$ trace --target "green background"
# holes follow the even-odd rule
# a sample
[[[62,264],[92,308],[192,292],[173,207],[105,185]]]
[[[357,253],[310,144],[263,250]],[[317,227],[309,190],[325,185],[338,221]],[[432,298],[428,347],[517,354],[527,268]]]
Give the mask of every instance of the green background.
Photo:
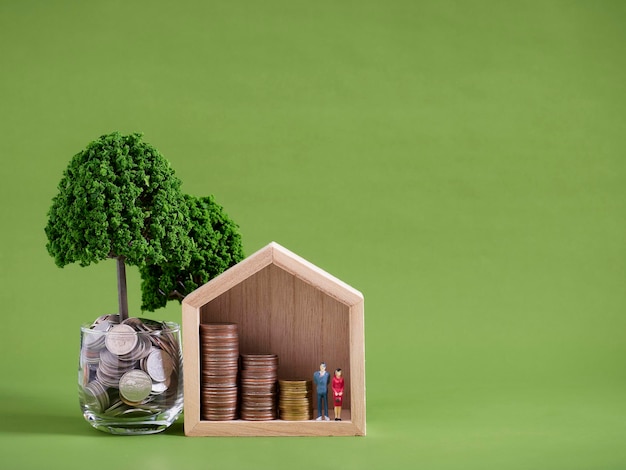
[[[133,468],[137,469],[220,468],[626,469],[626,244],[626,27],[626,2],[616,1],[236,1],[64,1],[0,0],[0,155],[2,159],[0,275],[2,319],[0,398],[0,456],[5,468]],[[368,435],[364,438],[185,438],[179,422],[162,435],[122,438],[94,431],[80,416],[76,386],[80,323],[117,310],[114,262],[59,270],[45,250],[45,217],[65,165],[87,143],[112,130],[141,133],[170,160],[188,194],[213,194],[240,226],[247,255],[274,240],[365,293]],[[139,314],[139,278],[135,268],[129,268],[130,309]],[[180,307],[173,303],[150,317],[180,321]]]

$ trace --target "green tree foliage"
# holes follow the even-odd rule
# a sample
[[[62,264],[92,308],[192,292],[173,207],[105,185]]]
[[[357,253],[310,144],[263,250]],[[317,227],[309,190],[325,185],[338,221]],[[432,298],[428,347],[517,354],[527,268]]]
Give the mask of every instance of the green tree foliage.
[[[211,196],[201,198],[185,195],[192,227],[189,235],[194,242],[194,247],[189,265],[173,263],[158,263],[147,264],[140,267],[142,282],[142,309],[152,311],[166,305],[168,300],[182,300],[187,294],[243,259],[243,252],[240,233],[237,226]]]
[[[48,237],[47,250],[60,268],[76,261],[83,267],[111,257],[135,266],[169,264],[185,266],[190,262],[193,243],[189,237],[191,226],[188,206],[180,189],[181,184],[168,162],[155,148],[142,141],[141,134],[122,135],[115,132],[99,138],[73,157],[64,173],[48,214],[49,219],[45,231]],[[125,276],[122,285],[125,293]]]

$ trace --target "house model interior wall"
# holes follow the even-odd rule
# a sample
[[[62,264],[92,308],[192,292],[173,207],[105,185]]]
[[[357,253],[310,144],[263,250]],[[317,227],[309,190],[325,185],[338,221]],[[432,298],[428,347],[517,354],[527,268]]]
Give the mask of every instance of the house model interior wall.
[[[273,242],[191,293],[183,300],[183,342],[185,403],[185,434],[189,436],[234,435],[321,435],[365,435],[365,363],[364,340],[364,299],[360,292],[281,246]],[[331,376],[336,367],[343,370],[345,385],[342,421],[286,421],[281,419],[264,421],[201,421],[200,385],[201,371],[199,331],[200,323],[231,322],[239,324],[239,349],[242,354],[277,354],[279,359],[278,379],[284,380],[310,380],[322,361],[326,362]],[[332,398],[329,406],[331,418],[333,407]]]

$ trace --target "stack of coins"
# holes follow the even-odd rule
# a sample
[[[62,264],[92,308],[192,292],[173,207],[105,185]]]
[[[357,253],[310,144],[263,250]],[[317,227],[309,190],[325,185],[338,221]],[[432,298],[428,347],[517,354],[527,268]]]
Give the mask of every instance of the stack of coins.
[[[279,380],[279,405],[280,419],[292,421],[303,421],[312,419],[313,415],[312,402],[312,381],[308,380]]]
[[[201,365],[202,369],[201,390],[201,416],[203,420],[219,421],[232,420],[236,418],[237,410],[237,398],[238,390],[237,383],[239,352],[239,341],[237,324],[231,323],[208,323],[200,325]]]
[[[241,419],[253,421],[272,420],[277,418],[276,403],[278,356],[271,354],[242,354],[241,371]]]
[[[180,346],[175,335],[170,332],[167,324],[136,318],[129,318],[120,323],[118,315],[105,315],[100,317],[84,332],[81,347],[81,370],[82,376],[79,390],[83,404],[92,412],[111,416],[127,415],[139,413],[143,416],[161,411],[177,394],[179,376]]]

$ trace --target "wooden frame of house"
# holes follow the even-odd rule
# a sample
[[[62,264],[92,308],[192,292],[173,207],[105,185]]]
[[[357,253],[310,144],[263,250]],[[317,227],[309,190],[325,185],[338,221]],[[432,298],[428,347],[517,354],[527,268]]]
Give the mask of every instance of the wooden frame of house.
[[[335,436],[366,435],[365,397],[364,298],[360,292],[276,243],[272,242],[188,295],[184,300],[182,309],[184,372],[184,429],[187,436]],[[279,419],[264,421],[207,421],[201,419],[201,372],[199,324],[212,322],[233,322],[239,325],[239,349],[242,354],[277,354],[279,359],[278,379],[311,379],[322,361],[327,363],[330,374],[337,368],[342,368],[345,382],[344,400],[341,421],[334,421],[332,397],[329,406],[330,421],[288,421]]]

